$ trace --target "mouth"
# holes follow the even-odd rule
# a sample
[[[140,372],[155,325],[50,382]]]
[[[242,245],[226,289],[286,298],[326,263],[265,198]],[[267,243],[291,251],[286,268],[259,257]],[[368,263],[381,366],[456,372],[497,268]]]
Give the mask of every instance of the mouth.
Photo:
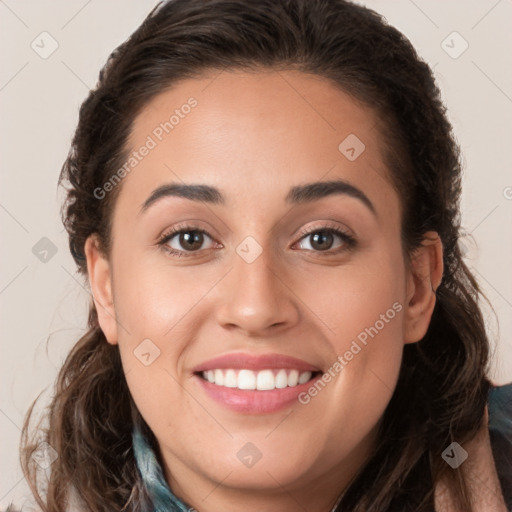
[[[257,371],[249,369],[221,368],[217,368],[194,373],[199,377],[213,385],[228,388],[235,388],[241,390],[248,390],[269,391],[277,389],[294,388],[309,382],[322,373],[321,371],[314,371],[284,368],[277,369],[273,368],[265,369]]]
[[[293,405],[298,402],[298,396],[309,388],[323,373],[320,368],[300,359],[279,354],[256,354],[232,353],[220,356],[203,363],[193,369],[194,380],[207,398],[233,411],[246,414],[259,414],[277,412]]]

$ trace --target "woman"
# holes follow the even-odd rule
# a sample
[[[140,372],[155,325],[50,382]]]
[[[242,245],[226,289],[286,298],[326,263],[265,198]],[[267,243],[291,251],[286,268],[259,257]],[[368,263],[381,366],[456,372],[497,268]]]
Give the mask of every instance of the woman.
[[[63,215],[74,260],[92,288],[88,332],[78,341],[61,370],[49,411],[46,441],[58,454],[39,504],[47,511],[259,510],[361,511],[505,510],[510,504],[510,387],[494,389],[488,378],[488,342],[478,302],[480,289],[461,258],[459,243],[460,164],[458,151],[431,72],[404,37],[373,11],[342,0],[289,0],[254,2],[238,0],[173,0],[158,6],[106,63],[97,86],[81,107],[78,127],[60,178],[69,188]],[[25,425],[23,465],[35,494],[39,483],[28,431],[29,411]]]

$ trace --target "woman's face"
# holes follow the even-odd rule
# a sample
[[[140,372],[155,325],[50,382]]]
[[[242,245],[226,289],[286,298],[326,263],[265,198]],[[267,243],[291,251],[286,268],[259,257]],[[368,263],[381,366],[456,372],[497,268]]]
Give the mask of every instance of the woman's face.
[[[113,215],[112,227],[113,245],[108,261],[98,257],[91,243],[87,246],[90,276],[101,325],[110,343],[118,343],[128,385],[137,407],[158,439],[166,475],[175,493],[201,509],[213,510],[229,496],[251,496],[286,503],[330,502],[373,450],[377,427],[396,385],[404,343],[419,340],[418,323],[409,310],[416,287],[403,258],[400,233],[400,205],[383,160],[383,141],[373,113],[324,79],[298,72],[223,72],[203,78],[184,80],[151,101],[137,117],[129,143],[130,155]],[[163,239],[173,228],[182,232]]]

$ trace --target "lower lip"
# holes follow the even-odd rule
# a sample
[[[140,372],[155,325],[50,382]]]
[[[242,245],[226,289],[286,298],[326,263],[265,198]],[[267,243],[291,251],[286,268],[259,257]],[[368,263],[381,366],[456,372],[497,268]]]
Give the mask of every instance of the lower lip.
[[[286,408],[298,401],[298,395],[302,392],[304,392],[320,378],[321,373],[305,383],[292,387],[270,390],[241,390],[237,388],[231,388],[214,384],[194,374],[194,376],[205,391],[207,395],[219,403],[236,412],[258,414],[277,412]]]

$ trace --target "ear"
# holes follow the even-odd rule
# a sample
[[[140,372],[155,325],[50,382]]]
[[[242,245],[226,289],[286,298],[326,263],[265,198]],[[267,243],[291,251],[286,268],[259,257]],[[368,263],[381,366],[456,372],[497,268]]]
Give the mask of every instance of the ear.
[[[108,260],[101,251],[98,243],[97,234],[92,234],[87,239],[84,246],[90,285],[98,317],[98,322],[108,342],[114,346],[118,341],[116,317],[112,292],[112,285],[110,265]]]
[[[425,234],[423,241],[419,248],[414,251],[408,266],[406,301],[404,320],[404,343],[413,343],[421,340],[427,332],[436,301],[435,291],[441,283],[443,272],[443,249],[441,240],[437,232],[430,231]]]

